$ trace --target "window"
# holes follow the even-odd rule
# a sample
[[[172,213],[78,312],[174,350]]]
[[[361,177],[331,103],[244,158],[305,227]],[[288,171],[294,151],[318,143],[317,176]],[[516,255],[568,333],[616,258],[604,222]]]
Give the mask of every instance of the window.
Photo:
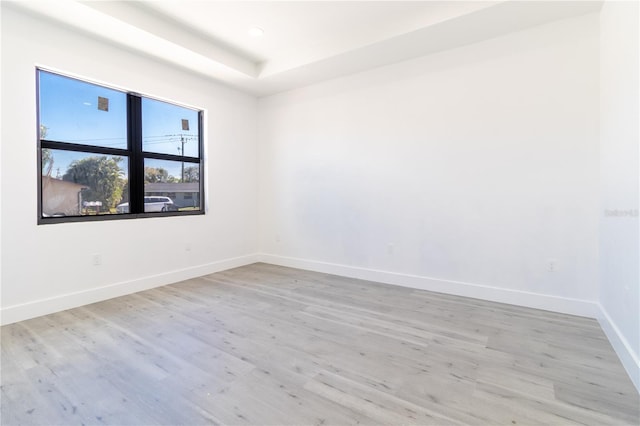
[[[203,214],[203,164],[202,111],[184,107],[82,81],[40,69],[37,71],[38,83],[39,145],[39,223],[46,223],[176,215]]]

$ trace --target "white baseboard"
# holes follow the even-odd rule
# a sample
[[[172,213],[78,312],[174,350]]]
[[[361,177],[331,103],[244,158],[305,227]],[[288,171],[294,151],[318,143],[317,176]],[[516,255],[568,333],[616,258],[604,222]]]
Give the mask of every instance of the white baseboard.
[[[0,309],[0,326],[133,293],[261,261],[267,263],[319,272],[413,288],[510,304],[593,318],[597,318],[600,324],[635,386],[640,393],[640,359],[606,311],[599,303],[589,301],[501,288],[477,284],[398,273],[268,254],[253,254],[214,262],[206,264],[101,287],[11,306]]]
[[[598,304],[592,301],[549,295],[463,282],[439,279],[429,277],[384,271],[344,265],[268,254],[260,254],[260,261],[267,263],[348,277],[425,290],[521,306],[586,317],[597,318],[599,311]]]
[[[599,304],[599,313],[598,320],[607,337],[636,388],[640,394],[640,358],[638,353],[634,350],[603,306]]]
[[[604,308],[597,302],[528,292],[457,281],[445,280],[421,276],[369,269],[338,264],[266,254],[261,254],[259,258],[261,262],[319,272],[419,289],[504,303],[597,319],[600,325],[636,388],[640,393],[640,359]]]
[[[150,276],[105,286],[34,301],[22,304],[5,307],[0,310],[0,326],[85,305],[173,283],[257,262],[259,255],[246,255],[173,271],[166,273]]]

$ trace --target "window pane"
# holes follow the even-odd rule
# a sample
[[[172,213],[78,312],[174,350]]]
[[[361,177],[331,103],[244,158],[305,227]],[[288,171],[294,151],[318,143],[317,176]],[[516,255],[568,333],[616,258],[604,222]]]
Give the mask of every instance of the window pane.
[[[145,159],[145,198],[144,202],[145,212],[198,210],[200,206],[200,165],[195,163],[150,159]]]
[[[43,71],[39,71],[39,92],[40,138],[55,141],[123,149],[127,149],[127,129],[126,94],[118,91]]]
[[[178,155],[197,158],[199,154],[199,131],[198,112],[190,109],[159,101],[146,98],[142,98],[142,126],[143,150],[148,152]]]
[[[127,172],[128,168],[128,158],[105,155],[49,149],[42,149],[42,216],[74,216],[104,214],[127,213],[129,193]],[[126,206],[126,212],[123,208],[123,202]]]

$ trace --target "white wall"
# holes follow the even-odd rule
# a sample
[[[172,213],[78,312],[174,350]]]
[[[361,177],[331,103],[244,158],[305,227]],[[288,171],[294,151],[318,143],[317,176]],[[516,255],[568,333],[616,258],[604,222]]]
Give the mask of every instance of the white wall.
[[[476,44],[260,99],[259,108],[260,245],[266,261],[566,312],[595,316],[598,293],[598,84],[598,14],[553,23]],[[547,271],[550,258],[557,262],[557,272]]]
[[[601,323],[637,388],[640,389],[640,231],[638,214],[640,169],[639,164],[639,71],[638,63],[639,49],[638,36],[639,8],[637,2],[605,2],[600,16],[601,38],[601,85],[600,89],[601,127],[600,165],[601,170],[600,251],[600,302],[602,309]]]
[[[180,70],[67,30],[56,25],[15,11],[3,5],[2,16],[2,282],[2,321],[6,323],[107,298],[254,261],[257,246],[256,99]],[[47,225],[37,226],[36,101],[35,64],[50,67],[146,94],[203,108],[206,112],[206,190],[208,210],[205,216],[177,217]],[[103,265],[93,267],[90,256],[95,253],[102,254]],[[191,251],[184,250],[187,244],[191,245]]]
[[[613,217],[605,212],[638,210],[638,4],[606,3],[601,13],[550,24],[473,45],[311,86],[259,100],[158,62],[2,6],[2,142],[0,146],[1,218],[1,321],[7,323],[255,261],[258,248],[266,261],[458,294],[592,316],[599,312],[602,325],[638,387],[639,324],[638,217]],[[35,64],[50,67],[139,92],[204,108],[207,113],[207,216],[36,226],[36,163]],[[91,266],[93,253],[103,254],[103,266]],[[558,271],[548,272],[549,260],[555,261]]]

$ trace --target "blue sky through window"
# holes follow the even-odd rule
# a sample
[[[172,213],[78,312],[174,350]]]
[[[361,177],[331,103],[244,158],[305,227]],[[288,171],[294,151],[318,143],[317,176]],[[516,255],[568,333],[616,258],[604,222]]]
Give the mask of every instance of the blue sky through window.
[[[76,143],[123,149],[127,149],[127,128],[126,93],[50,73],[41,71],[39,84],[40,98],[40,123],[47,128],[46,139],[55,141]],[[108,99],[108,111],[98,109],[99,98]]]
[[[142,126],[143,150],[149,152],[162,153],[192,157],[198,157],[198,111],[147,98],[142,98]],[[184,146],[184,153],[181,151]]]
[[[55,141],[122,149],[127,149],[127,93],[39,70],[39,123],[47,129],[45,139]],[[142,98],[143,151],[187,156],[197,158],[199,153],[198,128],[198,111],[147,98]],[[78,153],[56,150],[51,176],[63,175],[73,160],[78,158]],[[171,175],[181,178],[181,162],[161,162]],[[153,166],[154,161],[146,160],[149,166]],[[125,179],[128,171],[124,169]]]

